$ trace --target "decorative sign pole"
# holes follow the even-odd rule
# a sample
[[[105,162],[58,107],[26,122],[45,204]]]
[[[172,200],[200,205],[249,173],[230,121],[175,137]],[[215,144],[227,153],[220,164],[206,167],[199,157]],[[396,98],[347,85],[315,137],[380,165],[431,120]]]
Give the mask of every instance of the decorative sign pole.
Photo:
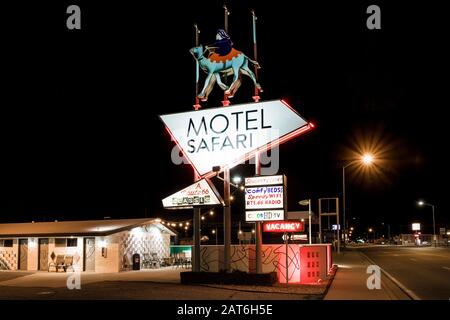
[[[262,231],[261,222],[256,222],[255,231],[255,239],[256,269],[256,273],[258,274],[262,273]],[[257,18],[255,14],[254,10],[252,10],[252,18],[253,38],[254,60],[257,61],[257,52],[256,31],[256,20]],[[257,176],[261,175],[260,152],[256,152],[255,157],[255,175]],[[257,86],[255,84],[255,93],[253,97],[254,101],[259,103],[259,94]],[[255,77],[258,81],[258,75],[257,71],[258,69],[258,65],[254,64],[255,72]]]
[[[252,15],[253,37],[253,39],[254,60],[257,61],[257,47],[256,28],[256,22],[257,18],[255,14],[254,10],[251,11]],[[260,98],[259,94],[260,88],[256,87],[255,85],[255,90],[253,98],[255,102],[259,102]],[[254,67],[255,77],[258,82],[258,65],[254,64]]]
[[[226,5],[223,6],[224,10],[224,29],[226,32],[227,33],[229,32],[228,23],[228,17],[230,14],[230,12],[228,10]],[[223,106],[229,106],[230,102],[228,98],[228,94],[225,92],[224,93],[224,99],[222,102]],[[225,84],[227,81],[227,75],[225,75]]]
[[[193,272],[200,272],[200,247],[201,217],[200,219],[201,213],[201,209],[198,207],[194,207],[193,214],[193,239],[194,243],[193,258]],[[201,106],[199,103],[198,93],[199,69],[199,63],[196,59],[196,79],[195,98],[195,102],[194,109],[197,111]],[[198,28],[197,24],[194,25],[195,31],[195,45],[199,47],[199,35],[200,31]],[[194,169],[194,183],[201,178]]]
[[[196,79],[195,98],[195,102],[194,109],[197,111],[201,106],[199,103],[198,93],[199,85],[199,63],[197,59],[196,61]],[[197,24],[194,24],[195,32],[195,46],[198,47],[199,45],[199,37],[200,31],[198,28]]]

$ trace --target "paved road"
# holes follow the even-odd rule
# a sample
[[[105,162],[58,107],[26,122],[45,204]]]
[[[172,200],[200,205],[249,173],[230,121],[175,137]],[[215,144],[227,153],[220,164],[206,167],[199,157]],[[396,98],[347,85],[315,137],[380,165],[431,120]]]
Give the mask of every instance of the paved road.
[[[380,247],[358,248],[378,265],[421,299],[437,299],[450,300],[450,248],[418,247]]]
[[[108,274],[92,273],[82,273],[80,280],[80,289],[68,290],[66,281],[75,274],[71,273],[26,272],[12,271],[0,271],[0,300],[7,299],[130,299],[199,300],[287,300],[316,300],[324,298],[319,290],[292,290],[283,294],[276,290],[268,288],[263,290],[271,292],[256,292],[247,288],[228,288],[217,286],[205,286],[183,285],[179,284],[180,274],[184,269],[165,268],[165,269],[134,271]]]

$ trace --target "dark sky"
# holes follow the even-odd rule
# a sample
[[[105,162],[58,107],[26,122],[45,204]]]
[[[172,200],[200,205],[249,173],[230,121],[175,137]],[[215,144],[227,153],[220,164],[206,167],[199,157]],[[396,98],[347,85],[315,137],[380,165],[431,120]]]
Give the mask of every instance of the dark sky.
[[[0,221],[60,220],[111,217],[142,217],[146,207],[148,216],[188,218],[192,212],[176,214],[161,209],[161,199],[189,184],[193,178],[191,168],[171,164],[170,153],[173,145],[157,115],[191,110],[194,99],[194,61],[188,51],[194,44],[193,22],[197,22],[201,30],[201,44],[212,43],[217,28],[223,27],[223,1],[142,2],[138,1],[30,1],[2,6],[1,32],[2,40],[1,178]],[[308,197],[340,196],[342,161],[356,142],[378,141],[382,156],[376,174],[356,176],[354,168],[348,167],[347,185],[348,215],[360,219],[362,227],[384,222],[406,231],[413,219],[431,225],[430,209],[417,209],[415,199],[422,198],[437,205],[437,224],[449,223],[447,147],[448,69],[448,36],[445,23],[445,11],[438,2],[415,5],[408,1],[383,2],[377,1],[279,1],[228,1],[230,34],[236,47],[252,56],[250,8],[255,8],[258,18],[258,49],[264,100],[284,98],[306,118],[318,125],[314,131],[281,146],[281,172],[288,176],[289,210],[299,210],[298,200]],[[65,26],[65,9],[70,4],[80,4],[82,12],[82,31],[68,31]],[[382,30],[366,29],[366,7],[375,3],[381,7]],[[252,87],[246,78],[233,103],[251,101]],[[220,96],[216,88],[206,107],[220,106]],[[252,166],[239,166],[233,173],[252,174]],[[233,220],[243,219],[242,206],[237,202]]]

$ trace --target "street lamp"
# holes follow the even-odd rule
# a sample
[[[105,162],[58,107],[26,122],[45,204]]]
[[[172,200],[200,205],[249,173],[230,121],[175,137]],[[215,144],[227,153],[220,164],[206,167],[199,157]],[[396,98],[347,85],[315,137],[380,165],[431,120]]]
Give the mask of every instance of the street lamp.
[[[309,207],[309,229],[309,244],[312,244],[311,231],[311,199],[306,199],[308,200],[303,200],[299,201],[299,204],[302,205],[308,205]]]
[[[233,183],[237,185],[241,183],[242,179],[240,176],[234,176],[232,180],[233,180]]]
[[[343,222],[344,246],[345,248],[346,241],[345,236],[346,238],[346,204],[345,183],[345,169],[351,165],[357,163],[361,162],[366,166],[367,166],[371,165],[374,161],[374,157],[371,153],[367,153],[362,155],[360,159],[355,160],[351,161],[342,167],[342,173],[343,193]]]
[[[428,206],[432,207],[433,223],[433,241],[435,245],[435,247],[437,246],[436,242],[437,242],[436,236],[435,221],[435,206],[432,204],[427,203],[423,201],[418,201],[418,205],[421,206]]]

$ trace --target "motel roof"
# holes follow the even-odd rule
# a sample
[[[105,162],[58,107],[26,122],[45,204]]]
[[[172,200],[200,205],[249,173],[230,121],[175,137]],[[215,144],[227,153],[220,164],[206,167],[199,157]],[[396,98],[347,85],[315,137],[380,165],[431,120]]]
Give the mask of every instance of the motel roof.
[[[159,220],[155,219],[143,218],[145,219],[121,219],[114,220],[110,219],[100,220],[76,221],[35,222],[29,223],[14,223],[0,224],[0,237],[4,237],[41,236],[105,236],[120,232],[125,231],[141,226],[151,224],[155,225],[162,231],[171,235],[177,235],[172,230],[159,222]]]

